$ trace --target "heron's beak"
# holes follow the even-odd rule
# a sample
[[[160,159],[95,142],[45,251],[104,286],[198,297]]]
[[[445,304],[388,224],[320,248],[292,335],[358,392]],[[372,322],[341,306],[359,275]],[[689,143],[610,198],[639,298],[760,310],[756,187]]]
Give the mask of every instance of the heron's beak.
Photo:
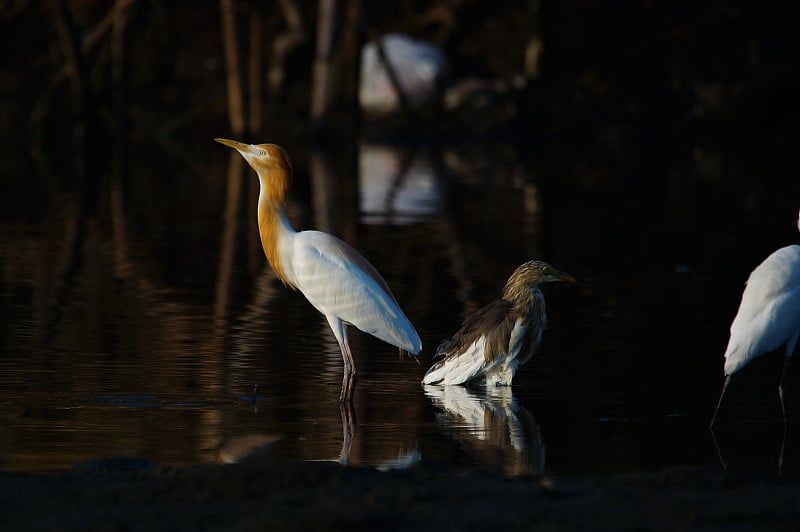
[[[565,272],[558,271],[553,274],[554,280],[557,280],[574,283],[577,282],[575,277]]]
[[[215,138],[214,140],[222,144],[237,150],[241,153],[246,153],[250,151],[251,145],[236,141],[228,139],[222,138]]]

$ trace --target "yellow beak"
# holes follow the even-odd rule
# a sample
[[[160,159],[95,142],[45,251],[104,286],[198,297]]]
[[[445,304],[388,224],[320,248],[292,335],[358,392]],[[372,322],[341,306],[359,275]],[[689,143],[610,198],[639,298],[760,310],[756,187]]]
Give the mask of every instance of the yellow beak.
[[[250,151],[250,145],[240,142],[228,139],[222,138],[215,138],[214,140],[222,144],[237,150],[241,152],[246,151],[244,152]]]

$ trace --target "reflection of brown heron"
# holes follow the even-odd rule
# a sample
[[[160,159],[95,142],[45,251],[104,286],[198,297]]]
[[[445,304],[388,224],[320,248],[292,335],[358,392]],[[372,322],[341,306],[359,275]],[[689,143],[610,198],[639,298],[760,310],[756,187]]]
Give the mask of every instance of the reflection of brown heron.
[[[425,394],[441,412],[437,417],[437,423],[444,432],[459,442],[482,463],[499,468],[506,474],[511,476],[543,474],[545,465],[545,446],[539,425],[528,411],[516,402],[510,387],[498,387],[477,391],[459,386],[426,386],[422,387]]]
[[[351,325],[401,349],[416,354],[421,350],[421,341],[413,326],[400,308],[386,282],[370,263],[343,241],[326,233],[315,231],[296,232],[291,226],[284,213],[284,204],[291,180],[292,170],[288,157],[281,147],[271,144],[252,145],[226,139],[215,139],[221,143],[237,150],[256,172],[260,183],[260,192],[258,206],[258,225],[263,248],[271,267],[284,284],[303,293],[312,305],[325,316],[339,344],[344,362],[344,375],[341,401],[351,401],[356,372],[348,341],[346,325]]]
[[[471,315],[453,337],[440,343],[435,356],[440,359],[428,370],[423,379],[423,384],[438,384],[447,385],[464,384],[474,381],[487,386],[510,385],[518,367],[529,359],[538,347],[546,322],[544,297],[538,287],[541,283],[556,281],[576,281],[573,277],[541,261],[529,261],[517,268],[506,283],[501,299],[496,300]]]

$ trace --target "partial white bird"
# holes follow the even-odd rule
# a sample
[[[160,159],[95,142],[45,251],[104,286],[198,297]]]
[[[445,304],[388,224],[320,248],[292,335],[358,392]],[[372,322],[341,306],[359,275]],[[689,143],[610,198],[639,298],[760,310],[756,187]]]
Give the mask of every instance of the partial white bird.
[[[516,269],[507,281],[501,298],[490,303],[467,318],[462,327],[455,335],[438,346],[435,358],[439,358],[425,374],[422,384],[456,385],[473,382],[485,386],[510,386],[518,367],[529,359],[537,349],[546,323],[544,296],[538,287],[542,283],[556,281],[576,282],[573,277],[554,268],[545,262],[534,260],[525,263]]]
[[[339,344],[344,362],[343,388],[340,400],[351,401],[356,371],[348,340],[347,323],[405,351],[416,354],[421,351],[421,341],[415,329],[401,309],[386,282],[373,266],[348,244],[329,234],[317,231],[295,231],[286,217],[284,207],[293,172],[287,155],[281,147],[273,144],[247,144],[218,137],[218,142],[237,150],[258,175],[260,186],[258,205],[258,223],[261,242],[269,264],[284,284],[303,293],[311,304],[325,316]]]
[[[784,421],[786,422],[785,396],[786,392],[786,374],[800,334],[800,246],[792,245],[777,250],[756,267],[748,278],[739,308],[730,328],[730,337],[725,354],[724,372],[726,377],[710,426],[714,426],[724,394],[733,375],[755,358],[785,345],[785,363],[778,389]],[[800,231],[800,215],[797,226]]]

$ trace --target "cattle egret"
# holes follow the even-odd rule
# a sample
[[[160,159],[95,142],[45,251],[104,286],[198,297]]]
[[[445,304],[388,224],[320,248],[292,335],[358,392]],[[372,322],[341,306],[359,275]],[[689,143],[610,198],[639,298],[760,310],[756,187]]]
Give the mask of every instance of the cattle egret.
[[[510,386],[516,370],[532,356],[539,345],[546,321],[544,296],[538,287],[542,283],[556,281],[576,282],[573,277],[556,269],[544,262],[535,260],[524,263],[513,272],[503,289],[502,298],[492,302],[468,317],[461,328],[455,335],[438,346],[435,358],[439,358],[423,377],[423,384],[452,385],[474,383],[485,386]]]
[[[733,375],[755,358],[785,345],[785,362],[778,389],[784,423],[786,419],[785,395],[786,391],[786,375],[800,332],[800,245],[790,245],[774,252],[752,271],[746,283],[739,308],[730,328],[730,337],[725,354],[724,372],[725,380],[710,426],[713,429],[724,394]],[[800,226],[800,217],[798,217],[798,230]]]
[[[270,265],[278,277],[286,286],[300,291],[316,309],[325,316],[341,349],[344,362],[344,374],[341,401],[351,401],[356,371],[348,341],[347,324],[353,325],[359,329],[401,349],[416,355],[421,351],[421,341],[415,329],[399,306],[386,282],[373,266],[349,245],[332,235],[317,231],[294,231],[286,216],[284,206],[292,175],[292,169],[287,155],[281,147],[273,144],[247,144],[218,137],[216,141],[237,150],[257,174],[260,182],[260,192],[258,202],[258,226],[263,249]]]

